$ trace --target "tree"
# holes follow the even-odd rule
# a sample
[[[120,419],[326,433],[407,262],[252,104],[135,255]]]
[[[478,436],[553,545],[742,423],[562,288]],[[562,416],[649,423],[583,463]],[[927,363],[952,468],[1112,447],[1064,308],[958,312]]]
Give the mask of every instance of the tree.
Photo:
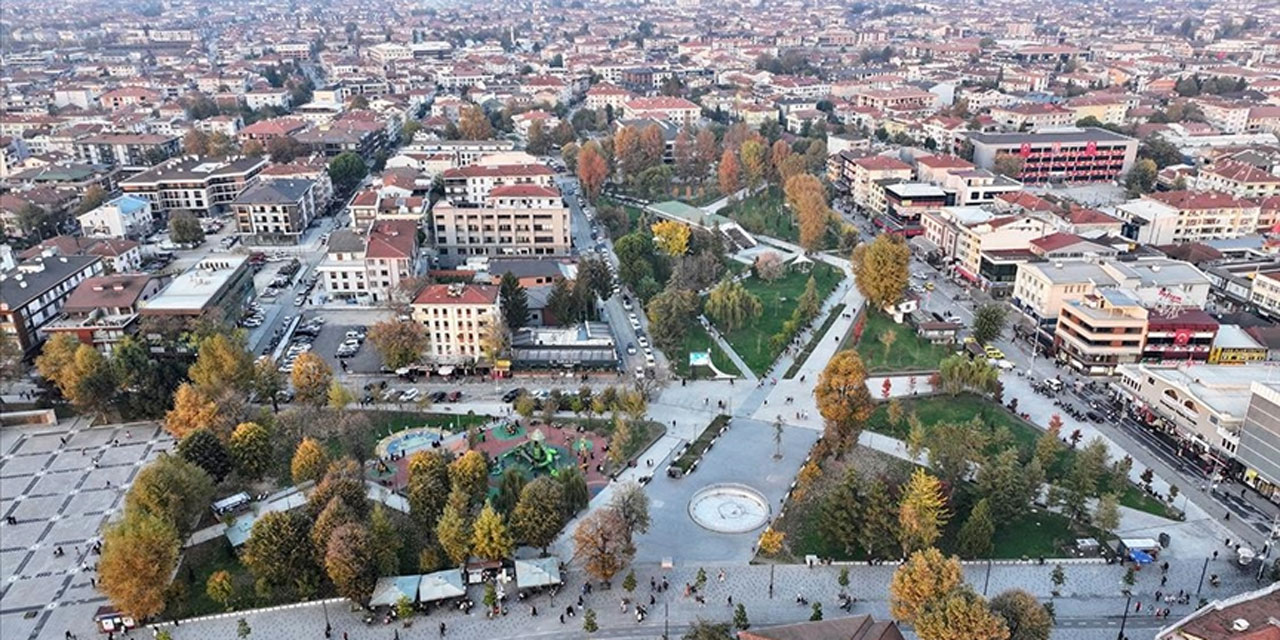
[[[634,534],[647,532],[650,525],[649,506],[649,498],[642,486],[637,483],[631,482],[617,488],[610,502],[610,508],[614,510],[622,520],[627,536],[628,542],[634,542]]]
[[[236,633],[237,637],[243,640],[249,637],[252,632],[251,626],[249,624],[244,618],[237,619],[237,629]]]
[[[856,284],[859,290],[875,308],[883,308],[895,305],[900,301],[908,283],[910,250],[902,239],[892,234],[882,234],[869,244],[860,244],[854,249],[851,259]]]
[[[952,395],[968,390],[980,393],[995,393],[1000,389],[999,370],[984,359],[971,358],[959,352],[945,358],[939,363],[938,388]]]
[[[305,482],[318,482],[322,479],[329,464],[328,453],[324,446],[314,438],[306,437],[299,443],[291,460],[290,468],[292,480],[296,484],[301,484]]]
[[[395,575],[399,567],[399,553],[403,543],[401,534],[387,510],[382,503],[376,503],[371,513],[369,524],[370,546],[377,574],[381,576]]]
[[[448,465],[448,475],[451,487],[455,490],[460,491],[465,495],[468,501],[468,506],[478,505],[484,502],[488,489],[488,467],[485,455],[476,450],[471,450]]]
[[[722,194],[730,198],[741,189],[741,170],[737,156],[731,149],[725,149],[720,160],[717,171],[719,187]]]
[[[529,314],[527,292],[513,272],[508,271],[503,274],[499,286],[499,295],[503,317],[508,328],[513,331],[524,327],[527,323]]]
[[[370,534],[366,528],[358,524],[345,524],[334,531],[328,542],[325,558],[326,571],[340,595],[362,605],[368,603],[378,577],[371,548]]]
[[[654,236],[654,243],[665,255],[673,257],[681,256],[688,252],[690,232],[690,228],[685,224],[671,220],[663,220],[652,225],[651,229]]]
[[[305,593],[307,585],[317,585],[318,572],[313,547],[309,539],[310,519],[300,511],[268,512],[255,522],[241,552],[241,558],[256,580],[260,590],[268,594],[283,590],[295,590]]]
[[[969,474],[971,468],[982,461],[984,449],[987,443],[981,419],[976,418],[967,423],[941,423],[934,425],[925,438],[925,442],[928,449],[929,465],[933,472],[946,484],[953,487],[958,486]]]
[[[993,171],[998,174],[1010,178],[1017,179],[1021,175],[1026,161],[1021,156],[1010,153],[1001,153],[996,156],[993,162]]]
[[[759,298],[753,294],[739,281],[725,278],[710,291],[705,304],[705,312],[723,331],[731,332],[759,318],[763,312],[763,306]]]
[[[548,476],[541,476],[524,486],[511,516],[512,528],[518,540],[528,545],[540,548],[545,552],[547,547],[554,541],[563,525],[565,508],[564,490],[559,482]]]
[[[858,434],[874,408],[871,396],[866,386],[866,371],[860,356],[853,350],[844,350],[833,356],[820,375],[814,393],[819,411],[826,422],[824,434],[838,451],[846,451],[857,442]]]
[[[247,422],[239,424],[230,437],[229,446],[238,470],[247,477],[255,479],[263,477],[272,467],[274,456],[270,433],[267,428],[255,422]]]
[[[257,140],[249,140],[244,143],[241,148],[241,153],[246,156],[251,157],[261,157],[265,151],[263,144]]]
[[[252,376],[252,389],[259,401],[269,401],[274,411],[278,411],[278,394],[284,387],[283,378],[274,361],[266,356],[255,361]]]
[[[497,493],[493,500],[494,507],[509,521],[518,502],[522,491],[527,482],[524,474],[519,468],[507,468],[500,477]]]
[[[609,172],[608,164],[601,151],[598,143],[592,141],[583,145],[577,154],[576,171],[578,178],[589,201],[594,203],[598,197]]]
[[[590,513],[581,520],[574,533],[576,555],[583,558],[585,570],[593,578],[607,582],[619,571],[629,563],[635,551],[629,540],[625,522],[619,513],[614,508],[601,508]]]
[[[807,251],[815,251],[820,248],[825,238],[833,212],[827,206],[825,188],[817,177],[806,174],[798,174],[789,178],[785,184],[785,192],[787,203],[794,213],[798,221],[800,236],[800,243]]]
[[[975,312],[972,333],[973,338],[980,344],[987,344],[999,337],[1005,326],[1007,314],[1007,309],[1004,305],[997,303],[990,303],[979,306]]]
[[[41,239],[45,236],[46,227],[50,222],[50,216],[48,210],[34,203],[28,202],[18,211],[17,218],[18,225],[26,235],[35,235],[37,239]]]
[[[820,505],[819,520],[820,530],[826,539],[840,545],[846,553],[851,553],[858,547],[860,530],[863,523],[863,511],[869,506],[865,499],[861,479],[855,471],[849,470],[823,499]]]
[[[1024,467],[1019,458],[1019,450],[1015,447],[1010,447],[995,456],[979,467],[976,478],[977,494],[989,502],[992,519],[997,522],[1006,522],[1025,511],[1038,491],[1044,479],[1044,473],[1037,458]]]
[[[511,555],[515,546],[514,540],[509,532],[502,516],[491,504],[486,504],[482,509],[474,522],[471,546],[473,555],[488,560],[503,560]]]
[[[1154,161],[1147,158],[1140,158],[1134,164],[1125,178],[1126,190],[1131,197],[1152,192],[1155,187],[1158,169]]]
[[[755,139],[750,139],[741,145],[739,152],[748,187],[754,189],[759,186],[766,176],[768,168],[768,153],[763,143]]]
[[[654,344],[665,353],[674,353],[682,345],[689,326],[693,323],[699,310],[701,300],[695,292],[671,288],[667,288],[650,300],[645,308],[649,323],[649,327]]]
[[[145,512],[127,510],[123,519],[105,529],[103,536],[103,547],[98,571],[100,588],[120,611],[138,620],[142,620],[161,613],[165,606],[165,591],[178,560],[180,539],[172,524],[160,516]]]
[[[937,541],[950,516],[939,480],[917,467],[903,489],[899,510],[899,537],[904,554],[930,547]]]
[[[536,120],[529,125],[526,144],[525,148],[528,153],[535,156],[542,156],[546,155],[550,149],[551,141],[543,121]]]
[[[205,238],[205,233],[199,222],[192,213],[184,211],[179,211],[170,215],[168,227],[171,241],[177,244],[197,245],[203,242]]]
[[[309,351],[303,353],[295,360],[293,369],[290,375],[290,379],[298,400],[303,403],[318,406],[327,402],[329,388],[333,380],[332,368],[316,353]]]
[[[461,139],[468,140],[489,140],[494,138],[494,129],[488,117],[480,106],[473,106],[464,107],[460,114],[458,125],[458,134]]]
[[[1046,430],[1037,440],[1034,456],[1045,470],[1052,469],[1063,446],[1060,437],[1061,429],[1063,422],[1059,414],[1052,414]]]
[[[584,612],[583,630],[589,634],[594,633],[599,629],[596,619],[596,615],[593,609],[589,608]]]
[[[298,157],[306,153],[307,147],[289,136],[277,136],[270,139],[266,145],[266,151],[272,162],[281,164],[291,162]]]
[[[410,508],[410,514],[419,528],[428,531],[433,531],[443,509],[449,489],[448,462],[442,453],[436,450],[414,452],[408,463],[408,477],[406,489],[406,495]]]
[[[1022,589],[1011,589],[998,595],[990,601],[989,607],[992,612],[1004,620],[1005,625],[1009,631],[1009,640],[1048,640],[1053,627],[1053,619],[1045,605],[1039,602],[1033,595]]]
[[[116,394],[117,387],[114,370],[108,360],[92,346],[81,343],[67,335],[68,340],[60,340],[46,347],[45,352],[37,361],[37,366],[45,377],[53,380],[63,395],[79,411],[95,418],[105,417]]]
[[[1119,504],[1118,497],[1113,493],[1106,493],[1099,498],[1095,507],[1093,519],[1093,524],[1103,531],[1108,532],[1114,531],[1119,525],[1120,521]]]
[[[821,602],[813,602],[811,606],[811,614],[808,621],[814,622],[823,620],[823,612]]]
[[[744,604],[740,601],[736,605],[733,618],[733,627],[741,630],[745,630],[751,627]]]
[[[1051,581],[1053,585],[1053,595],[1056,597],[1060,592],[1061,588],[1066,582],[1066,577],[1065,572],[1061,564],[1056,564],[1051,574]]]
[[[190,383],[182,383],[174,394],[173,408],[166,413],[164,427],[174,437],[181,438],[197,428],[206,427],[218,433],[225,433],[222,428],[225,422],[220,414],[219,407]]]
[[[915,631],[922,640],[1007,640],[1009,633],[1002,618],[990,611],[982,597],[966,586],[955,590],[940,599],[926,604],[915,622]]]
[[[346,457],[331,463],[324,477],[307,498],[306,512],[310,518],[318,518],[322,511],[327,507],[334,497],[338,497],[354,510],[359,520],[364,520],[368,513],[368,503],[362,466],[352,458]]]
[[[82,197],[75,210],[77,214],[84,214],[97,208],[103,204],[107,199],[108,194],[104,188],[96,184],[87,188]]]
[[[995,523],[992,518],[990,505],[986,498],[979,500],[972,509],[969,516],[960,529],[957,540],[957,549],[962,557],[973,558],[983,558],[990,557],[993,547],[992,540],[995,530]]]
[[[898,525],[896,509],[888,482],[880,478],[875,478],[867,484],[863,493],[865,498],[861,510],[861,520],[857,536],[859,544],[871,558],[885,558],[895,555],[897,546],[897,531]]]
[[[210,599],[219,604],[227,611],[233,610],[231,604],[234,598],[235,592],[235,587],[232,581],[231,574],[225,570],[218,570],[211,574],[206,583],[206,594]]]
[[[328,502],[316,518],[310,533],[311,543],[316,555],[317,561],[323,563],[331,537],[336,530],[345,525],[359,522],[355,508],[340,495],[334,495]]]
[[[785,533],[768,526],[760,537],[757,545],[759,550],[766,555],[776,555],[782,550],[785,537]]]
[[[564,521],[568,521],[573,516],[588,506],[590,498],[585,476],[576,466],[566,469],[562,469],[557,476],[563,491]]]
[[[417,322],[401,321],[394,319],[388,319],[373,325],[368,331],[368,339],[378,352],[386,366],[393,370],[415,363],[429,346],[429,336],[425,326]]]
[[[146,466],[138,473],[126,495],[125,506],[128,511],[145,513],[160,518],[171,525],[176,534],[183,536],[190,532],[198,517],[207,507],[214,493],[212,480],[203,469],[177,456],[162,455]]]
[[[177,447],[177,453],[183,459],[201,468],[207,473],[214,483],[220,482],[232,469],[234,464],[231,454],[221,440],[208,429],[202,427],[191,432],[180,440]]]
[[[576,323],[579,317],[578,301],[574,295],[566,279],[562,277],[555,277],[551,292],[548,296],[545,308],[545,312],[554,319],[555,323],[559,325],[571,325]]]
[[[471,549],[470,545],[471,541],[470,528],[465,515],[458,510],[453,504],[446,504],[439,518],[435,529],[436,539],[447,556],[455,566],[461,566],[470,555]]]
[[[368,170],[363,159],[354,152],[347,151],[339,154],[329,163],[328,172],[330,179],[336,191],[340,193],[346,193],[354,190],[367,175]]]
[[[962,568],[956,557],[945,557],[935,548],[928,548],[911,554],[905,563],[895,571],[890,584],[890,599],[891,615],[899,622],[914,624],[929,603],[940,600],[963,584]]]
[[[698,619],[682,637],[683,640],[723,640],[734,637],[731,631],[729,623],[714,623]]]
[[[246,349],[243,336],[230,336],[222,332],[218,332],[201,339],[196,361],[189,369],[188,376],[196,386],[212,397],[226,389],[233,389],[239,391],[247,391],[252,384],[254,363],[251,355]]]

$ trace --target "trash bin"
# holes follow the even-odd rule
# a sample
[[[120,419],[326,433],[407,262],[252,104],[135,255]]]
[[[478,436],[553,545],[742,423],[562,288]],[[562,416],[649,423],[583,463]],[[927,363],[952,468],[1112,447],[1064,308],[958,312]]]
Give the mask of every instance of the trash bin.
[[[1163,532],[1158,535],[1158,542],[1162,548],[1168,548],[1171,541],[1171,536],[1167,533]]]

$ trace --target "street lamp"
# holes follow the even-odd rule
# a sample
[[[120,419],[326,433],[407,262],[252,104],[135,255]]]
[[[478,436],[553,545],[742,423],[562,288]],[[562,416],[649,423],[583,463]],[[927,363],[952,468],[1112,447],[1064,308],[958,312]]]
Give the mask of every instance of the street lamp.
[[[1121,626],[1117,636],[1117,640],[1125,640],[1124,630],[1127,622],[1127,618],[1129,611],[1129,607],[1132,598],[1131,594],[1126,594],[1126,603]]]
[[[331,638],[332,630],[327,612],[327,604],[325,600],[322,600],[322,609],[324,614],[326,625],[324,634],[326,638]]]

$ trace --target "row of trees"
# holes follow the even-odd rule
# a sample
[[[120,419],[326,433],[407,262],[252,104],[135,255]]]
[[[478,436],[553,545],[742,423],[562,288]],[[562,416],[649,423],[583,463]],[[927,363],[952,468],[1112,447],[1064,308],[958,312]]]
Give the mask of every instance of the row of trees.
[[[958,558],[945,556],[934,547],[913,553],[895,573],[890,584],[890,599],[891,613],[898,622],[911,625],[921,640],[1048,640],[1054,624],[1052,609],[1024,590],[1012,589],[999,594],[989,602],[965,583]]]

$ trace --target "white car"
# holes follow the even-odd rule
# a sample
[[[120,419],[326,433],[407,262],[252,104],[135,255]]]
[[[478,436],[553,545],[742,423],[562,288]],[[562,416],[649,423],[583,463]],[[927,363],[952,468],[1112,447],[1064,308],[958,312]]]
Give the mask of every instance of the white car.
[[[629,344],[627,347],[626,352],[627,350],[628,355],[634,355],[638,352],[634,344]]]
[[[646,354],[646,364],[650,367],[656,367],[656,361],[654,356],[651,352]]]
[[[637,342],[640,346],[646,348],[647,351],[650,345],[647,336],[643,335],[637,335]]]
[[[415,400],[421,393],[420,389],[414,388],[410,388],[402,393],[400,397],[400,402],[411,402]]]
[[[641,380],[645,379],[645,373],[643,367],[636,367],[635,373],[636,379]]]

